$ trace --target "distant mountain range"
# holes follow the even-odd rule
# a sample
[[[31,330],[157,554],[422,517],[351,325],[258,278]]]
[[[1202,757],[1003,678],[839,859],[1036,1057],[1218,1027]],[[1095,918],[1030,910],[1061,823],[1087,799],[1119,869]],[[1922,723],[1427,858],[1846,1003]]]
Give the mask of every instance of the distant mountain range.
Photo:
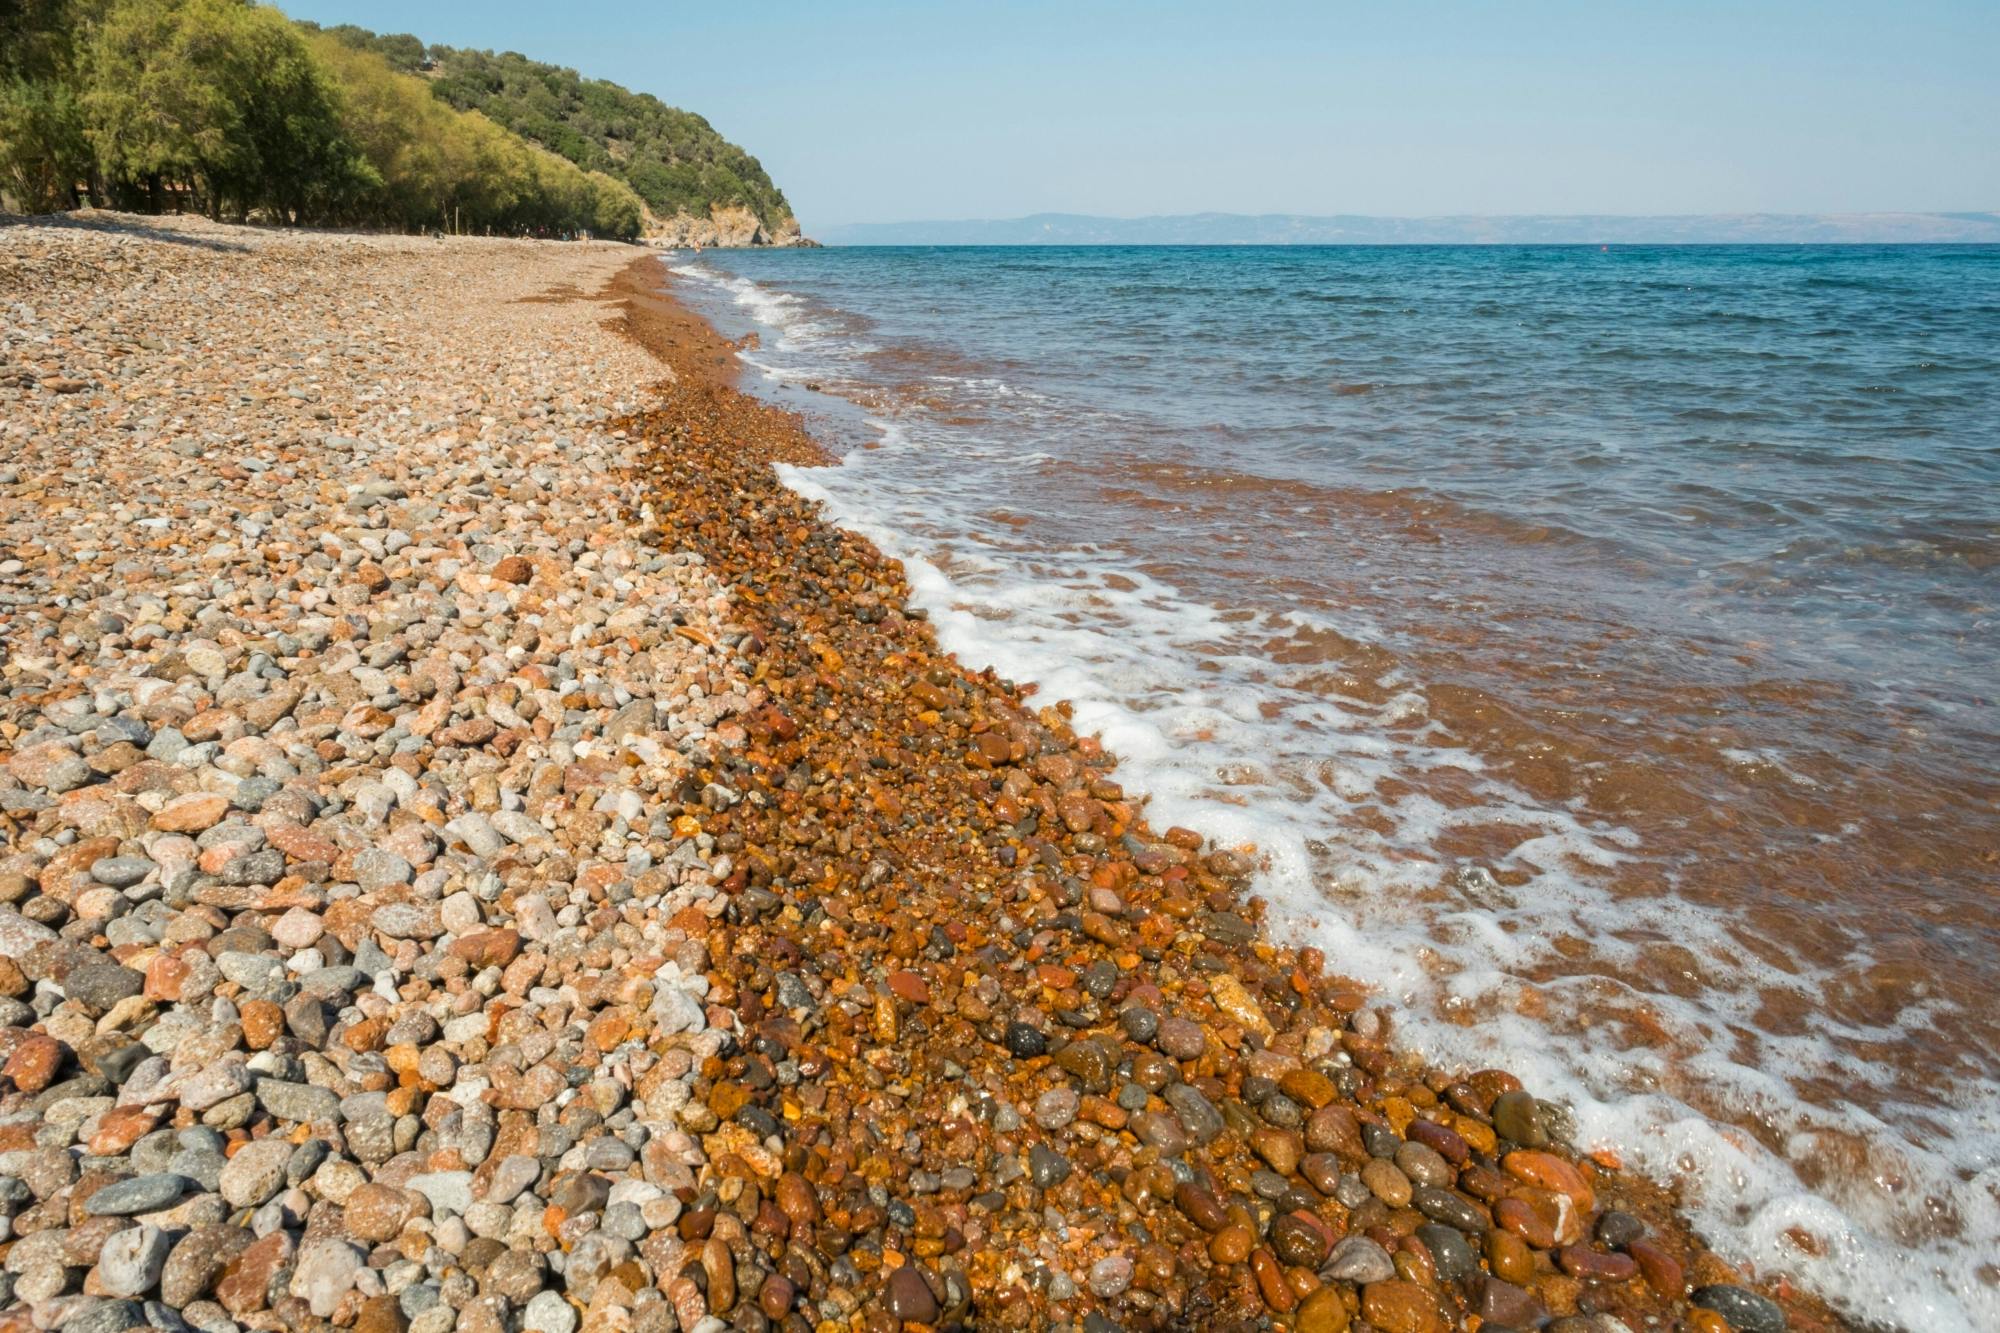
[[[830,245],[1385,244],[2000,243],[2000,212],[1884,213],[1851,214],[1743,214],[1660,216],[1453,216],[1418,218],[1207,213],[1126,218],[1047,213],[1012,219],[849,224],[818,229],[819,238]]]

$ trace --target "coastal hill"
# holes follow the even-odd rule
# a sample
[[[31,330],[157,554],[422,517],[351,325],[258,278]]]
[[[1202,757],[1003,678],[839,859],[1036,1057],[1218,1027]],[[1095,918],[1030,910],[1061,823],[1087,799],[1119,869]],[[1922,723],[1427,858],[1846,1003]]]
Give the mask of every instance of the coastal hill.
[[[1660,216],[1454,216],[1406,218],[1347,215],[1319,216],[1283,214],[1248,215],[1211,213],[1124,218],[1048,213],[1012,219],[850,224],[819,229],[822,241],[843,245],[1060,245],[1483,244],[2000,243],[2000,213],[1747,214]]]
[[[799,244],[799,226],[785,197],[755,157],[722,137],[702,116],[664,104],[659,98],[514,53],[427,45],[411,34],[379,35],[351,24],[324,29],[327,35],[355,48],[374,52],[399,71],[427,78],[435,95],[460,111],[474,111],[588,171],[602,172],[627,184],[646,204],[645,234],[675,244],[732,245]]]

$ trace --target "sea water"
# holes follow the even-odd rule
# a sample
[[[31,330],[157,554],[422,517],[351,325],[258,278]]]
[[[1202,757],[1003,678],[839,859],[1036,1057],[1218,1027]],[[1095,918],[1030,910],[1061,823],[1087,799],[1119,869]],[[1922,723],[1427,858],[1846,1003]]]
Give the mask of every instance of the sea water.
[[[2000,1329],[2000,335],[2000,247],[1119,247],[745,250],[668,258],[676,291],[746,345],[752,385],[807,413],[841,461],[784,477],[907,565],[948,649],[1074,705],[1080,730],[1101,733],[1157,828],[1179,823],[1257,851],[1277,927],[1395,1006],[1398,1042],[1450,1067],[1503,1066],[1575,1110],[1583,1142],[1682,1190],[1695,1223],[1729,1257],[1820,1291],[1856,1314],[1919,1330]]]

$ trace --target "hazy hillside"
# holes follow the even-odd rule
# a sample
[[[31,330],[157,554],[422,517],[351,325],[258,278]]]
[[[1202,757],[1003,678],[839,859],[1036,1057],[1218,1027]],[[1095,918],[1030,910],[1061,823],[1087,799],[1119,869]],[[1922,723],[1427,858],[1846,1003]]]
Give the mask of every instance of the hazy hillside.
[[[1040,214],[1014,219],[855,224],[817,229],[825,243],[852,245],[1326,244],[1571,244],[2000,242],[2000,212],[1963,213],[1779,214],[1656,216],[1529,216],[1401,218],[1359,216],[1245,215],[1218,213],[1121,218],[1068,214]]]
[[[582,77],[577,71],[532,60],[522,54],[427,45],[411,34],[379,35],[348,24],[324,30],[346,44],[378,53],[398,69],[427,78],[434,94],[459,110],[473,110],[587,170],[603,172],[625,182],[641,197],[656,220],[648,230],[708,244],[787,243],[796,239],[798,227],[786,198],[755,158],[720,135],[703,117],[607,81]]]

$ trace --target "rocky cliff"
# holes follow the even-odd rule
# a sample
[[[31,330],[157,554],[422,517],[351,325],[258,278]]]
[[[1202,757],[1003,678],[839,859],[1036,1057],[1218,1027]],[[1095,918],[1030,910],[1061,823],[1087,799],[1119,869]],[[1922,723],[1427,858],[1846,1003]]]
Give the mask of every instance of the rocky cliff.
[[[762,246],[809,247],[817,244],[801,235],[795,219],[786,216],[774,233],[750,209],[740,206],[717,206],[704,218],[683,211],[664,218],[651,215],[647,218],[645,236],[648,243],[663,248],[736,248]]]

